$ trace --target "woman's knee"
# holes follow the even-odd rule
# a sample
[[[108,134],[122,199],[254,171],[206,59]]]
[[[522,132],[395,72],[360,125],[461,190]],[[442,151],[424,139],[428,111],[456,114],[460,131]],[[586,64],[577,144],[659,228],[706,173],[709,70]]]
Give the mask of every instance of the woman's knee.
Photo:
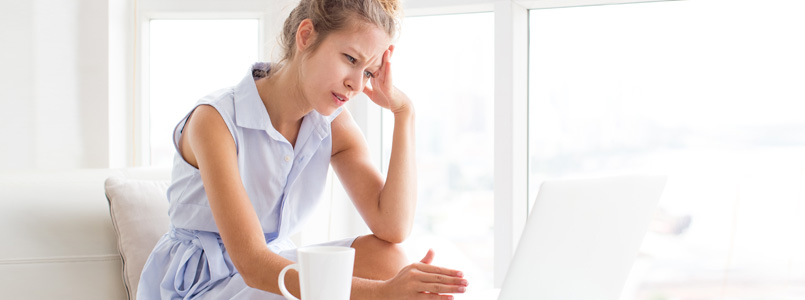
[[[397,258],[404,261],[407,261],[404,250],[400,245],[383,240],[373,235],[365,235],[359,237],[353,242],[352,247],[356,249],[356,256],[358,251],[367,256],[383,256],[388,259],[391,258]]]
[[[355,264],[355,275],[359,277],[372,279],[383,280],[392,278],[401,269],[408,264],[408,260],[402,247],[398,244],[393,243],[380,239],[373,235],[366,235],[357,238],[351,246],[356,249]]]

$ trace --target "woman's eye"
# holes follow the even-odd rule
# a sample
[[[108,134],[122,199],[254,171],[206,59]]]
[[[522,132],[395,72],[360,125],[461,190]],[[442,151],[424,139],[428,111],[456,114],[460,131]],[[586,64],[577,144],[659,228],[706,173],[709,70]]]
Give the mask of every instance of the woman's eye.
[[[368,71],[364,71],[364,76],[368,78],[374,78],[374,74]]]
[[[354,64],[356,60],[355,58],[347,54],[344,54],[348,60],[349,62]]]

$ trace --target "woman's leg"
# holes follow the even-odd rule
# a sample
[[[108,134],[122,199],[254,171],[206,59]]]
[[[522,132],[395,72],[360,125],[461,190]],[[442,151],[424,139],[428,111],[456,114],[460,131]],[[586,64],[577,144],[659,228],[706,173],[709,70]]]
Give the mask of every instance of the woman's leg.
[[[403,250],[399,245],[382,240],[373,235],[367,235],[356,238],[351,247],[355,249],[354,276],[370,279],[379,280],[387,280],[392,278],[404,267],[410,264]]]

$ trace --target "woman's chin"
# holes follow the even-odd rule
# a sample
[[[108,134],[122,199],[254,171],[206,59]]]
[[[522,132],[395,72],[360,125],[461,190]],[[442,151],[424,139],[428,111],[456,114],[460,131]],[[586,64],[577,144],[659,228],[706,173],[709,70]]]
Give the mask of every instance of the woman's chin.
[[[315,111],[320,114],[324,116],[329,116],[333,114],[339,108],[335,107],[322,107],[320,108],[314,108]]]

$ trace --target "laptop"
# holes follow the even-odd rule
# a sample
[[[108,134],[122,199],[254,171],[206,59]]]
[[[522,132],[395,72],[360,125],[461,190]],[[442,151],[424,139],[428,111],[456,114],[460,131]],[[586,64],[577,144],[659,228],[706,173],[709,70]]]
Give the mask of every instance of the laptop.
[[[604,178],[545,181],[541,186],[499,294],[498,300],[618,300],[623,287],[661,195],[666,181],[666,176],[639,176],[633,175]]]

